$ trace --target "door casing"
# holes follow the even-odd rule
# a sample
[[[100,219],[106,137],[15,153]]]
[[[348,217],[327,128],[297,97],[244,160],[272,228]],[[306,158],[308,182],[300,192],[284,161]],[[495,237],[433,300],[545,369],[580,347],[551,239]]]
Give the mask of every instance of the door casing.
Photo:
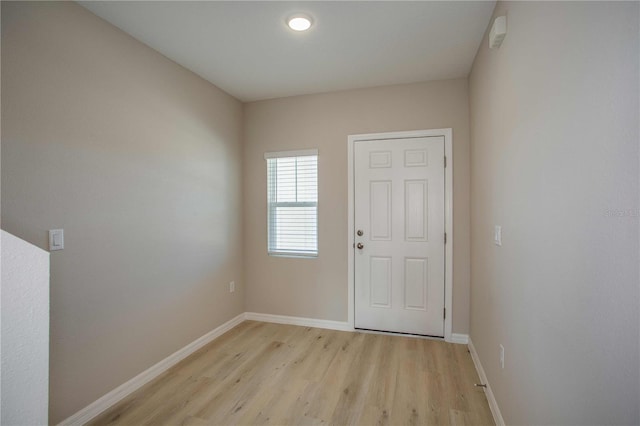
[[[447,241],[445,247],[445,301],[446,315],[444,325],[444,339],[448,342],[452,342],[452,313],[453,239],[453,199],[452,194],[453,171],[452,128],[438,129],[350,135],[348,139],[348,264],[348,328],[355,330],[354,323],[354,314],[355,310],[354,291],[355,282],[354,275],[355,271],[354,264],[354,236],[355,232],[354,223],[354,142],[359,141],[388,140],[439,136],[443,136],[445,141],[445,155],[447,159],[447,164],[445,170],[445,229],[447,236]]]

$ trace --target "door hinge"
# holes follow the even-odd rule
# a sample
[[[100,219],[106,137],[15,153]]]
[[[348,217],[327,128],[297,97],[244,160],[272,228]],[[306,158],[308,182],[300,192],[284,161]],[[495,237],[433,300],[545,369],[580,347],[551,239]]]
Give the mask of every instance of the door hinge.
[[[448,167],[447,166],[447,158],[448,157],[444,156],[444,168]]]
[[[444,236],[444,244],[448,243],[447,242],[447,234],[445,231]]]
[[[446,308],[443,308],[443,319],[446,319]]]

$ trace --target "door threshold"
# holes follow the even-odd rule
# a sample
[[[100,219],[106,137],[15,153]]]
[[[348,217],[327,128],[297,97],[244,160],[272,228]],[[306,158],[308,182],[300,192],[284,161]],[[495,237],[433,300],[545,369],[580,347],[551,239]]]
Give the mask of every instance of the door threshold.
[[[429,340],[433,340],[444,341],[444,336],[437,336],[425,335],[413,333],[408,333],[388,331],[369,329],[354,327],[354,331],[361,332],[371,334],[378,334],[385,335],[400,336],[416,338],[420,338]]]

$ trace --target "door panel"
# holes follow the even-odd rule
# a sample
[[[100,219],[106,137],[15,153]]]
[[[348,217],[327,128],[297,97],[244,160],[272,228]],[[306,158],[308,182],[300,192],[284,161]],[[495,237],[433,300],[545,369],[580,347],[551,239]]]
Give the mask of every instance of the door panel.
[[[382,307],[386,308],[390,307],[392,282],[391,277],[392,268],[391,267],[391,257],[371,257],[370,266],[371,273],[370,284],[371,303],[369,304],[373,307]]]
[[[428,180],[407,180],[405,183],[405,241],[427,241],[427,226],[428,222],[427,215],[427,201],[428,199],[427,194]]]
[[[404,290],[404,301],[406,309],[414,309],[426,311],[427,303],[428,281],[428,258],[409,258],[405,259]]]
[[[372,181],[370,184],[370,204],[369,209],[370,213],[371,235],[371,240],[387,241],[391,240],[392,224],[392,213],[391,209],[392,189],[392,185],[391,181]]]
[[[392,155],[390,151],[379,151],[375,152],[369,152],[369,160],[370,168],[387,168],[391,167],[391,155]]]
[[[362,244],[362,248],[354,247],[355,295],[355,327],[360,328],[438,336],[444,336],[444,246],[445,218],[444,137],[424,137],[418,138],[354,142],[354,182],[355,230],[362,230],[363,236],[354,235],[355,245]]]

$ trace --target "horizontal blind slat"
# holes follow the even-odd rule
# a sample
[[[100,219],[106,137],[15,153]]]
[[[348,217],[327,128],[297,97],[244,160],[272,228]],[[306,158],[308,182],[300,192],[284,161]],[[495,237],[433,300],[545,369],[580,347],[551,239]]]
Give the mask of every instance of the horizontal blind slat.
[[[286,157],[267,158],[268,184],[268,253],[285,253],[303,255],[317,255],[317,200],[318,196],[317,187],[317,155],[312,156]]]

